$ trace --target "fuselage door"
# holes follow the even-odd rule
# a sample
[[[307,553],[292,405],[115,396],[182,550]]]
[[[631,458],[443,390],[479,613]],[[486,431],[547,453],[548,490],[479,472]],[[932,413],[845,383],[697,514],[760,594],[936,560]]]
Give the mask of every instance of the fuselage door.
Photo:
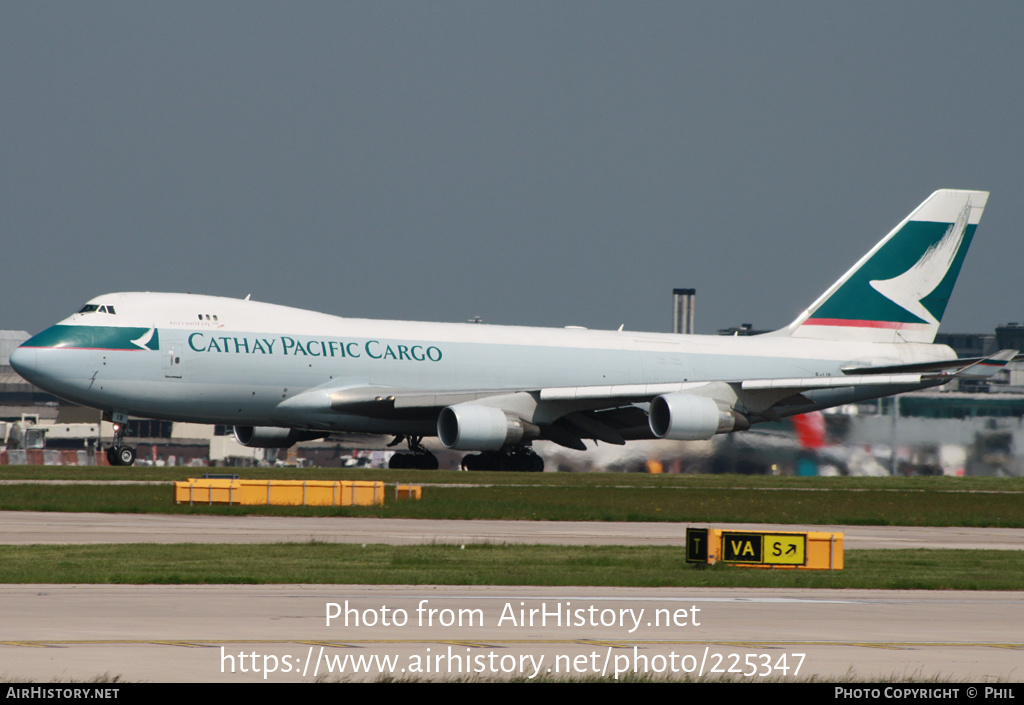
[[[166,378],[182,378],[182,359],[181,361],[182,347],[180,343],[174,343],[169,345],[163,356],[163,369]]]

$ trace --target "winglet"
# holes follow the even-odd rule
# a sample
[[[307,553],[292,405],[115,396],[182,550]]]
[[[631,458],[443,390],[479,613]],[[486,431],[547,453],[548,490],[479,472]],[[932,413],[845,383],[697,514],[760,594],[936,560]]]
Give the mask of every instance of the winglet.
[[[988,198],[988,191],[937,190],[852,267],[791,324],[776,334],[808,338],[877,342],[933,342],[949,298]]]

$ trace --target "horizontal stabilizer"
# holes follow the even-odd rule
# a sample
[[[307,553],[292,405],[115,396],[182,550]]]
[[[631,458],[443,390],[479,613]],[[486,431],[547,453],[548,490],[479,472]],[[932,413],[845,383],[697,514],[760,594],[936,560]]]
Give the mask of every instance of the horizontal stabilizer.
[[[953,376],[963,379],[987,379],[992,377],[1006,366],[1006,365],[1017,356],[1018,350],[1002,350],[997,353],[989,357],[978,361],[956,372]]]
[[[844,367],[843,372],[847,375],[886,375],[912,373],[945,372],[951,376],[970,378],[985,378],[993,375],[1001,369],[1009,362],[1019,357],[1018,350],[1002,350],[989,357],[963,358],[938,361],[869,367]]]

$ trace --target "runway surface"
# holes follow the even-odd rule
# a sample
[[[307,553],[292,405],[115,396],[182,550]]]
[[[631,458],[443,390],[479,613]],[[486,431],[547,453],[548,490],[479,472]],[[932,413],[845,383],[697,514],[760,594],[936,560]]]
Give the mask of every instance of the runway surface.
[[[108,674],[125,680],[202,682],[364,680],[386,674],[436,679],[452,677],[503,678],[519,674],[542,677],[583,676],[637,670],[657,676],[715,678],[724,676],[751,681],[817,676],[853,681],[950,679],[956,681],[1024,681],[1024,593],[911,591],[398,586],[258,586],[0,585],[0,676],[10,680],[85,680]],[[307,541],[410,544],[427,542],[682,545],[686,525],[663,523],[456,521],[345,518],[237,517],[0,512],[0,543],[237,543]],[[746,524],[719,528],[837,529],[846,533],[845,548],[1024,548],[1024,529],[769,526]]]
[[[380,673],[431,678],[587,675],[642,671],[655,675],[765,681],[785,677],[830,677],[844,680],[943,679],[974,682],[1022,681],[1024,602],[1022,593],[736,589],[637,589],[570,587],[252,586],[173,586],[40,585],[0,587],[3,608],[2,677],[9,679],[87,679],[106,674],[130,681],[273,682],[376,678]]]
[[[320,542],[408,544],[429,543],[525,543],[571,545],[683,545],[687,524],[673,523],[581,522],[389,519],[336,517],[233,517],[219,516],[37,512],[0,512],[0,544],[122,543],[239,543]],[[1024,550],[1024,529],[943,527],[820,526],[749,524],[715,524],[715,528],[744,529],[843,531],[846,549],[899,548],[928,548]]]

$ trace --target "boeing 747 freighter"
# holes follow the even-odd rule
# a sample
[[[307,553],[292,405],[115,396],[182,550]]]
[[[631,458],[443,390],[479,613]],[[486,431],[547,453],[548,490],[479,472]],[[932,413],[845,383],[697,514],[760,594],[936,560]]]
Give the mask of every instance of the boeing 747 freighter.
[[[805,412],[943,384],[956,376],[990,376],[1017,352],[1004,350],[988,359],[957,360],[951,348],[933,342],[989,193],[981,191],[937,190],[785,328],[759,336],[733,337],[355,319],[240,299],[173,293],[113,293],[94,298],[66,319],[31,338],[11,355],[11,365],[30,382],[66,400],[102,410],[116,426],[108,457],[113,464],[132,465],[136,451],[124,443],[124,424],[129,416],[233,426],[237,440],[246,446],[283,447],[336,432],[388,433],[409,447],[392,460],[397,467],[438,467],[421,440],[435,435],[446,448],[478,452],[463,459],[467,469],[542,470],[543,463],[530,446],[538,438],[583,451],[585,439],[620,445],[634,439],[700,440]]]

